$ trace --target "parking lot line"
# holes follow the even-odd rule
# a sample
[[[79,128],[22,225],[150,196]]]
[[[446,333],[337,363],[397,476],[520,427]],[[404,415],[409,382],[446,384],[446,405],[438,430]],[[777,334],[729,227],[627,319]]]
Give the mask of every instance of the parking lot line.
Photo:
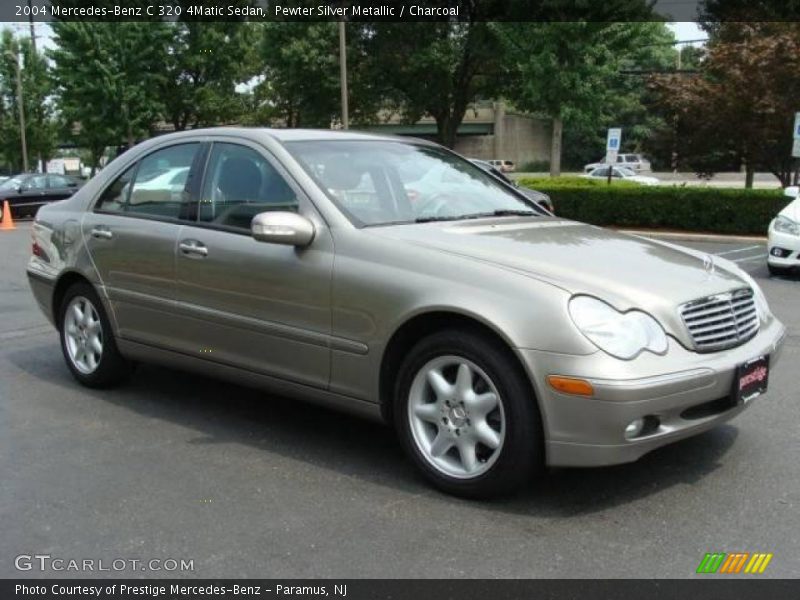
[[[766,253],[760,253],[759,255],[755,255],[738,259],[732,260],[732,262],[739,263],[757,261],[762,261],[766,260]]]
[[[760,245],[754,245],[743,248],[740,248],[732,250],[716,253],[717,256],[723,256],[743,252],[750,250],[764,248]]]

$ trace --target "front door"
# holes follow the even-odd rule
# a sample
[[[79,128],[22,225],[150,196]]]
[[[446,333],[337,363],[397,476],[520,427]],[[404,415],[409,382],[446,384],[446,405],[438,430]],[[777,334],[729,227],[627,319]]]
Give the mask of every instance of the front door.
[[[329,230],[310,202],[274,159],[258,146],[215,141],[211,147],[200,197],[197,224],[184,224],[179,234],[176,262],[178,307],[182,316],[184,353],[313,386],[326,387],[329,379],[331,315],[330,308],[333,244]],[[255,215],[267,211],[294,211],[314,221],[316,234],[311,246],[304,248],[259,242],[250,236],[250,222]]]

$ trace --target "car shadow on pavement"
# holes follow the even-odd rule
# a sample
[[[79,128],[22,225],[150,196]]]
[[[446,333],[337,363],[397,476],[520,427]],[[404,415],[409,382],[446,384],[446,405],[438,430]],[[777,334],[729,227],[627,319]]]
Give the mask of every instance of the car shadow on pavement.
[[[151,419],[163,420],[193,429],[198,434],[187,439],[189,444],[245,444],[264,452],[265,460],[274,454],[311,464],[366,483],[389,487],[408,497],[424,497],[426,502],[449,502],[475,508],[478,503],[453,498],[439,493],[424,482],[404,456],[391,428],[332,410],[191,373],[150,365],[140,365],[129,383],[112,390],[94,390],[82,388],[72,378],[63,362],[57,345],[50,343],[6,353],[8,360],[32,377],[99,402],[107,402]],[[721,465],[721,460],[736,439],[739,430],[729,424],[657,450],[632,464],[592,469],[552,469],[522,492],[509,498],[480,503],[478,507],[489,512],[503,512],[543,517],[567,517],[592,513],[656,494],[673,486],[698,484]]]

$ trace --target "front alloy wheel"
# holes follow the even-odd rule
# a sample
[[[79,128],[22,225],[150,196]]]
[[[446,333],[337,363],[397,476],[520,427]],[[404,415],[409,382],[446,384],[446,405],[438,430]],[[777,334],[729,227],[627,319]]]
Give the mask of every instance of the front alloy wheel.
[[[478,476],[490,469],[501,453],[505,434],[505,418],[502,399],[495,385],[482,369],[468,359],[456,356],[443,356],[431,360],[419,370],[411,386],[408,405],[408,416],[414,441],[420,453],[436,470],[455,478],[468,478]]]
[[[395,384],[393,414],[396,429],[406,452],[426,478],[439,489],[459,496],[481,498],[506,494],[520,488],[543,463],[543,436],[538,406],[531,384],[515,355],[502,341],[479,330],[467,327],[459,330],[443,330],[423,338],[409,351],[400,367]]]

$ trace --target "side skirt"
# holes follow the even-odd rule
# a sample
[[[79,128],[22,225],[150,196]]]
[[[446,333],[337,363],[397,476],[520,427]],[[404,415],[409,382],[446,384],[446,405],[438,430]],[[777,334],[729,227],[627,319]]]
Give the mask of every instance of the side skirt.
[[[303,401],[328,407],[372,420],[384,422],[379,404],[358,399],[302,384],[202,358],[194,357],[129,340],[117,338],[116,343],[121,353],[129,359],[146,363],[152,363],[188,371],[200,373],[246,386],[264,390],[278,395],[295,398]]]

